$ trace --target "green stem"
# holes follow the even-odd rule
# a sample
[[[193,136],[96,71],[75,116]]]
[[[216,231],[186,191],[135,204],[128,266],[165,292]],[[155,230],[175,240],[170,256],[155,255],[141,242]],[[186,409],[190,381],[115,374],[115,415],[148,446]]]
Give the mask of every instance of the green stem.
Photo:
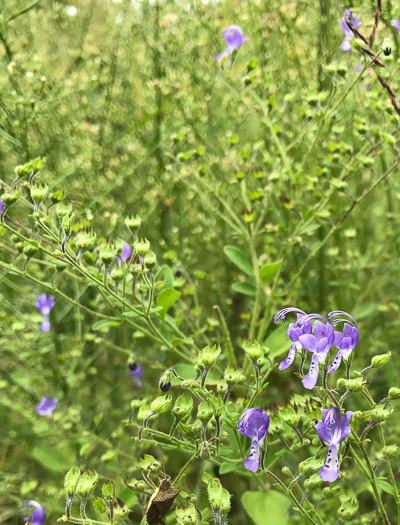
[[[226,348],[231,365],[235,368],[236,366],[236,360],[232,343],[229,330],[226,321],[220,308],[218,305],[216,305],[213,307],[220,325],[224,338]]]

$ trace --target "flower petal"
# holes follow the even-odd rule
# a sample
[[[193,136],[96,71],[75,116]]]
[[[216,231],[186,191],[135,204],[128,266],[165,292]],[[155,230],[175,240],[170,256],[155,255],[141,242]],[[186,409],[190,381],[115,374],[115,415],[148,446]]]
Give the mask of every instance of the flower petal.
[[[287,358],[280,362],[279,367],[278,367],[280,371],[287,369],[293,362],[295,358],[296,352],[296,348],[295,344],[292,344],[289,351]]]
[[[300,335],[299,340],[301,344],[307,351],[314,352],[316,349],[317,344],[317,340],[316,337],[310,334],[305,334],[301,336]]]
[[[251,445],[249,454],[248,458],[244,461],[244,466],[247,470],[252,472],[255,473],[258,471],[259,467],[259,459],[260,457],[259,444],[257,439],[253,439]]]
[[[333,362],[329,365],[328,372],[329,374],[335,372],[338,368],[340,365],[342,357],[342,352],[340,349],[339,351],[336,355]]]
[[[328,482],[332,482],[336,481],[339,475],[338,454],[338,445],[334,443],[329,445],[328,452],[325,464],[319,471],[320,476],[323,481]]]
[[[318,357],[317,353],[314,353],[312,357],[310,368],[308,374],[303,378],[302,383],[304,387],[310,390],[312,390],[315,386],[317,382],[318,378],[319,368]]]
[[[398,31],[400,34],[400,25],[398,21],[394,19],[392,20],[391,21],[391,25],[395,27]]]
[[[324,422],[320,422],[315,425],[315,428],[321,440],[327,443],[330,443],[333,434],[332,433],[332,429],[327,425]]]

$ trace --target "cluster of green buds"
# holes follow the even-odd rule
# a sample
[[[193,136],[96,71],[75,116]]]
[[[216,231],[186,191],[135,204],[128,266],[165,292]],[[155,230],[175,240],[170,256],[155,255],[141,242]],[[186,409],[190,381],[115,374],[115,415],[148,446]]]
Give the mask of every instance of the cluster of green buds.
[[[212,478],[208,483],[207,488],[207,492],[210,505],[214,515],[216,525],[221,525],[227,523],[227,515],[230,509],[230,500],[231,496],[227,490],[223,488],[218,478]]]
[[[209,345],[203,349],[199,355],[196,366],[196,369],[199,374],[201,374],[201,386],[204,387],[206,381],[207,375],[212,366],[216,363],[221,354],[221,349],[218,345],[214,345],[211,349]]]
[[[29,184],[31,184],[35,175],[38,173],[45,163],[45,159],[40,157],[37,158],[22,165],[18,166],[15,169],[16,179],[13,181],[12,186],[13,188],[19,180],[29,177]]]
[[[72,467],[65,477],[65,488],[67,495],[66,514],[66,518],[70,520],[72,502],[75,496],[77,496],[81,499],[80,506],[81,519],[86,519],[86,515],[85,511],[88,499],[92,496],[96,487],[99,477],[96,472],[93,473],[89,471],[81,473],[79,467]]]
[[[78,249],[77,258],[80,259],[83,254],[91,249],[95,244],[97,239],[97,235],[89,229],[79,231],[74,240],[77,251]]]

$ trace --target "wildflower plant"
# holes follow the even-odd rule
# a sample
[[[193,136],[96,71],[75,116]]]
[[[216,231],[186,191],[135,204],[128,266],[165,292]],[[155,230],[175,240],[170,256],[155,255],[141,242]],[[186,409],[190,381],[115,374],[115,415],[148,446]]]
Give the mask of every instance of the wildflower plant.
[[[55,2],[44,9],[38,2],[22,7],[10,1],[1,15],[0,133],[3,171],[0,202],[2,331],[1,419],[5,421],[4,468],[0,505],[7,515],[21,517],[22,502],[34,509],[26,520],[33,525],[59,521],[85,525],[149,524],[265,524],[266,515],[278,523],[333,525],[346,522],[394,524],[399,515],[397,403],[399,399],[397,354],[398,323],[398,130],[400,89],[394,67],[398,59],[397,38],[394,6],[376,5],[374,14],[357,6],[343,13],[343,5],[253,2],[247,6],[194,2],[184,8],[177,2],[94,2],[71,11]],[[69,49],[61,66],[57,49]],[[221,18],[225,21],[222,40],[218,28]]]

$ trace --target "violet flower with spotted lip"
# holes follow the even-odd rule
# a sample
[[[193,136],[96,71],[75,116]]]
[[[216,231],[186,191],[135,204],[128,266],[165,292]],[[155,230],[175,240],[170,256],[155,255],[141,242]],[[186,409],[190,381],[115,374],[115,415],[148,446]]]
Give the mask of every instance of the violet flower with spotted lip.
[[[335,407],[330,409],[322,409],[322,421],[315,425],[319,438],[323,441],[329,444],[327,458],[324,465],[319,471],[322,481],[328,482],[332,482],[336,481],[339,475],[339,467],[338,460],[339,444],[350,434],[351,430],[349,422],[353,414],[353,411],[347,411],[342,419],[339,408]]]
[[[253,408],[249,409],[246,409],[244,413],[241,417],[237,425],[237,428],[241,434],[251,439],[252,439],[248,458],[244,462],[244,467],[248,470],[254,473],[258,471],[260,464],[260,446],[263,442],[269,427],[269,418],[265,411],[259,408]]]
[[[46,332],[51,329],[51,325],[49,320],[49,316],[50,312],[54,306],[55,302],[54,300],[54,296],[47,297],[46,293],[37,297],[36,307],[43,316],[42,322],[40,326],[40,330]]]
[[[325,318],[318,314],[309,314],[306,319],[317,319],[314,324],[314,335],[308,334],[299,336],[299,341],[306,350],[313,353],[310,368],[308,374],[303,378],[302,382],[304,387],[311,390],[314,388],[318,380],[319,368],[319,364],[324,364],[334,341],[334,332],[333,328]],[[319,321],[320,318],[323,322]]]
[[[231,25],[223,30],[222,34],[223,34],[228,47],[224,52],[216,56],[216,59],[219,63],[225,56],[229,56],[235,49],[238,50],[242,46],[245,41],[249,40],[249,37],[243,37],[243,30],[239,26],[235,25]]]
[[[36,412],[40,415],[45,416],[51,416],[57,405],[58,399],[56,398],[52,399],[48,397],[43,397],[40,402],[35,408]]]
[[[299,336],[312,333],[312,324],[310,320],[306,318],[307,314],[301,310],[294,308],[285,308],[279,312],[274,316],[275,324],[281,319],[284,323],[286,320],[286,314],[292,312],[297,313],[297,319],[296,323],[290,323],[287,332],[288,337],[292,342],[287,358],[282,361],[279,365],[279,370],[282,371],[289,367],[293,362],[296,355],[296,351],[300,353],[303,347],[300,342]],[[302,322],[302,318],[304,318],[304,322]]]
[[[24,518],[24,521],[29,523],[32,525],[43,525],[46,519],[46,512],[44,507],[43,507],[37,502],[33,500],[31,500],[22,505],[23,508],[27,506],[31,506],[35,507],[35,510],[33,510],[31,517],[28,517]]]
[[[139,364],[135,362],[129,364],[129,368],[131,372],[131,377],[135,379],[136,386],[140,388],[141,387],[143,386],[141,381],[140,379],[144,374],[144,372],[140,364]]]
[[[345,362],[348,360],[350,355],[358,343],[359,341],[359,330],[358,325],[354,318],[348,313],[341,311],[332,311],[327,315],[331,319],[334,326],[339,322],[344,322],[343,333],[338,331],[334,331],[334,346],[339,350],[336,355],[333,362],[329,366],[328,373],[334,373],[340,365],[342,358]],[[344,316],[345,318],[336,319],[334,318],[340,316]]]
[[[355,17],[350,9],[345,9],[345,17],[340,19],[340,25],[345,35],[344,40],[340,46],[343,51],[349,51],[352,47],[350,42],[354,34],[352,30],[348,27],[346,21],[346,16],[349,20],[356,29],[361,25],[360,14]]]

